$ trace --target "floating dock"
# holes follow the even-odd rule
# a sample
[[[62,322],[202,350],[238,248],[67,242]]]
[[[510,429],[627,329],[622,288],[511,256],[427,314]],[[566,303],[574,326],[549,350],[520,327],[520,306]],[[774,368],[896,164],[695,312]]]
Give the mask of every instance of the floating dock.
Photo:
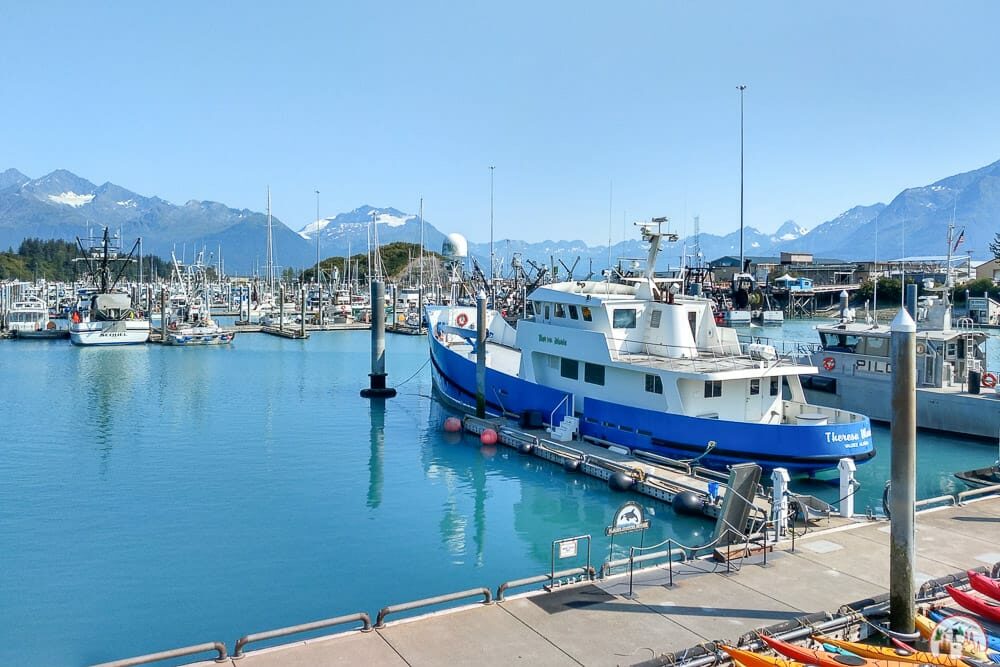
[[[501,585],[494,596],[491,589],[483,588],[381,609],[373,625],[367,612],[246,636],[235,644],[230,658],[225,644],[217,641],[164,653],[174,657],[215,651],[218,659],[195,663],[200,667],[223,664],[235,667],[269,667],[283,665],[508,665],[513,663],[555,665],[676,665],[680,655],[696,656],[709,641],[752,641],[750,632],[767,627],[796,628],[804,637],[813,628],[829,628],[844,618],[854,623],[855,636],[861,623],[859,611],[876,606],[887,597],[889,577],[889,522],[861,520],[834,527],[819,526],[793,542],[781,541],[773,552],[726,565],[702,559],[670,560],[668,564],[597,579],[581,572],[575,576],[557,572],[550,589],[506,597],[507,591],[550,579],[544,576]],[[935,592],[938,578],[961,579],[966,569],[1000,569],[1000,497],[972,499],[961,493],[946,505],[917,513],[915,577],[923,595]],[[339,634],[254,650],[253,644],[324,628],[347,629]],[[472,605],[387,622],[391,615],[454,600],[473,600]],[[146,664],[138,658],[109,665]]]

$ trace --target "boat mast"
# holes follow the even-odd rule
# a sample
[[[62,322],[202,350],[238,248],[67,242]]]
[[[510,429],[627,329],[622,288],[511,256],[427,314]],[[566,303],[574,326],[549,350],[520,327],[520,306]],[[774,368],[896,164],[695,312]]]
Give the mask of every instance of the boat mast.
[[[267,192],[267,243],[266,247],[267,279],[271,296],[273,297],[275,291],[274,286],[273,252],[272,241],[272,223],[270,190],[268,185]]]
[[[419,206],[420,243],[419,256],[418,289],[418,315],[422,324],[423,312],[424,284],[424,236],[423,213],[423,199],[421,196]]]

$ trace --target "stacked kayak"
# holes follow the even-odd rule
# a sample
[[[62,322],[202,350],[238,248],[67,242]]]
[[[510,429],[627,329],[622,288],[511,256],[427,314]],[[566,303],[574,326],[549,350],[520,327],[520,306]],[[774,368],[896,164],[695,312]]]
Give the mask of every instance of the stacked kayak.
[[[856,654],[830,653],[793,644],[768,636],[761,635],[760,639],[773,650],[796,661],[818,667],[898,667],[902,666],[911,667],[913,663],[894,659],[870,659]]]
[[[908,651],[891,647],[879,646],[841,640],[819,636],[814,636],[815,640],[865,658],[923,664],[942,665],[949,667],[967,667],[967,663],[960,659],[952,658],[947,655],[936,655],[930,652],[916,651]]]
[[[945,586],[945,588],[954,601],[964,608],[977,614],[995,623],[1000,623],[1000,602],[975,595],[969,592],[962,591],[951,586]]]

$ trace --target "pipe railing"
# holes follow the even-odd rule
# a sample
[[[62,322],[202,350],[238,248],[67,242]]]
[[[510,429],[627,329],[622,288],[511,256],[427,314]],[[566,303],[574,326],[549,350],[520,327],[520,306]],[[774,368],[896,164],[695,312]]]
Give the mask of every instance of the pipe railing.
[[[1000,494],[1000,484],[993,485],[959,492],[956,497],[957,505],[961,505],[967,500],[978,496]]]
[[[168,650],[99,664],[93,667],[128,667],[188,656],[215,650],[218,654],[214,662],[221,663],[227,661],[227,648],[222,642],[209,642],[201,644]]]
[[[384,607],[379,611],[374,628],[379,629],[383,628],[385,616],[392,614],[450,602],[479,596],[483,596],[483,604],[489,604],[493,601],[491,589],[483,587],[418,600]]]
[[[938,505],[951,506],[958,504],[956,497],[952,495],[946,494],[915,501],[914,508],[916,510],[924,509]]]
[[[505,593],[512,588],[518,588],[535,584],[547,582],[553,583],[556,579],[561,579],[580,576],[585,576],[589,579],[595,578],[596,574],[594,568],[589,566],[585,567],[581,566],[555,572],[504,582],[497,588],[496,601],[501,602],[505,600]]]
[[[232,658],[239,659],[245,655],[243,650],[246,645],[253,642],[263,641],[335,626],[358,621],[362,622],[361,632],[367,632],[373,630],[369,615],[363,612],[351,614],[267,631],[247,635],[237,640]]]

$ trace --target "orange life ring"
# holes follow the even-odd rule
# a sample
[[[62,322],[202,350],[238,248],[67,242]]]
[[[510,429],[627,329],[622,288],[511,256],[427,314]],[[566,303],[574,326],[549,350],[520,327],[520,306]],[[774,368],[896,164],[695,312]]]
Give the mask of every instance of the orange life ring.
[[[456,317],[456,322],[459,327],[464,327],[468,322],[468,317],[465,313],[461,313]]]
[[[836,360],[832,357],[827,357],[823,359],[822,365],[824,369],[828,371],[832,371],[836,366]]]
[[[997,384],[997,377],[994,373],[990,372],[986,372],[982,377],[981,382],[982,386],[989,388],[994,388]]]

